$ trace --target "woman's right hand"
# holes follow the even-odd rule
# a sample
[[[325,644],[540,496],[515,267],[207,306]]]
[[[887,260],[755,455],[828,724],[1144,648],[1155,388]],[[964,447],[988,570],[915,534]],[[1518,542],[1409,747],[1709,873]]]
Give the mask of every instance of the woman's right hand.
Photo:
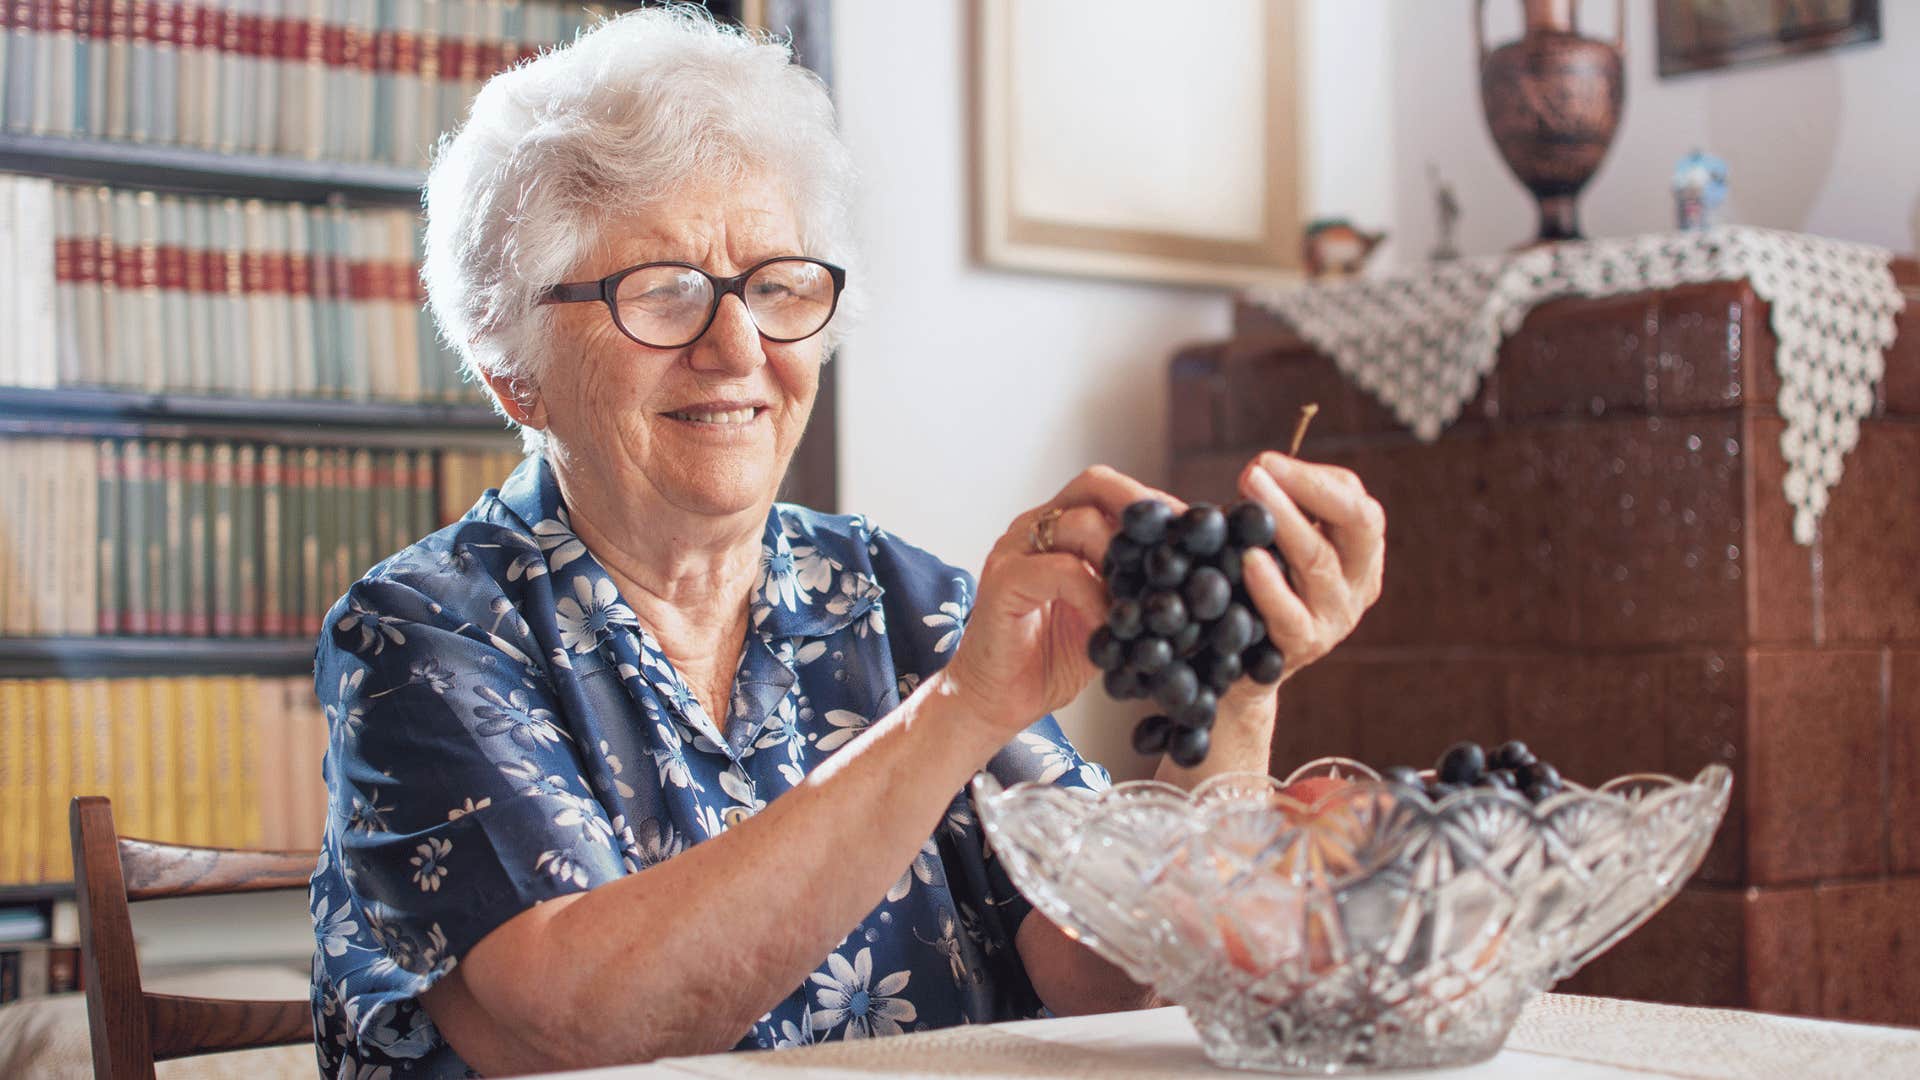
[[[1006,741],[1041,717],[1071,702],[1098,672],[1087,656],[1088,639],[1106,617],[1108,601],[1099,566],[1127,506],[1141,499],[1158,498],[1180,513],[1186,504],[1106,466],[1094,466],[1078,476],[1050,501],[1016,517],[991,551],[981,573],[971,616],[955,654],[941,675],[957,698]],[[1035,551],[1032,531],[1043,516],[1057,510],[1050,552]]]

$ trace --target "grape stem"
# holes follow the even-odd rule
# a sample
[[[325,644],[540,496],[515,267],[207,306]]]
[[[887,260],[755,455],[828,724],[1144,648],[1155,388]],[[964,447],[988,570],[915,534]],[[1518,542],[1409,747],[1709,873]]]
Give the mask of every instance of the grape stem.
[[[1294,430],[1288,454],[1292,457],[1296,457],[1312,419],[1317,413],[1319,407],[1317,403],[1309,403],[1301,407],[1299,417]]]

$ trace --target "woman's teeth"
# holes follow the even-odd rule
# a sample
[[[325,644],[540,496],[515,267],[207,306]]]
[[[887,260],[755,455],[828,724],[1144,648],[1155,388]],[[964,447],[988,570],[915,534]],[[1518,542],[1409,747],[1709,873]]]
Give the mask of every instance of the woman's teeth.
[[[749,407],[725,412],[670,412],[670,416],[676,419],[715,424],[743,424],[751,421],[758,411],[754,408]]]

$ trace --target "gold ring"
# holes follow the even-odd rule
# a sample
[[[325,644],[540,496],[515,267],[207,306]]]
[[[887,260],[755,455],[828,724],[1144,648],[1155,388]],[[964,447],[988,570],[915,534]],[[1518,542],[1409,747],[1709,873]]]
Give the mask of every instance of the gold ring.
[[[1056,525],[1063,512],[1060,508],[1050,507],[1042,512],[1029,527],[1029,539],[1031,550],[1039,555],[1053,552]]]

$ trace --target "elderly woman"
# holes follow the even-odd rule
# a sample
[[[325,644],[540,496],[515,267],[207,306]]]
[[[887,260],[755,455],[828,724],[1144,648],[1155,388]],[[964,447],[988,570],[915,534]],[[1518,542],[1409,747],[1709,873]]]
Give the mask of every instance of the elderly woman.
[[[1086,788],[1106,783],[1049,717],[1091,681],[1085,643],[1106,610],[1097,567],[1123,507],[1157,492],[1109,469],[1093,468],[1011,523],[976,579],[856,516],[835,516],[773,501],[810,414],[846,275],[849,165],[824,88],[785,51],[683,10],[646,10],[622,16],[489,83],[431,171],[425,277],[435,316],[528,442],[528,459],[457,522],[377,565],[334,606],[318,646],[317,687],[330,719],[330,815],[311,895],[317,942],[313,995],[320,1062],[326,1075],[444,1076],[535,1071],[1136,1006],[1149,995],[1033,913],[984,845],[964,787],[974,773]],[[1350,474],[1268,453],[1246,467],[1239,488],[1272,510],[1293,583],[1262,553],[1245,564],[1245,585],[1295,672],[1344,637],[1380,590],[1382,513]],[[1205,767],[1159,766],[1159,778],[1185,787],[1219,770],[1266,769],[1277,689],[1243,680],[1224,694]]]

